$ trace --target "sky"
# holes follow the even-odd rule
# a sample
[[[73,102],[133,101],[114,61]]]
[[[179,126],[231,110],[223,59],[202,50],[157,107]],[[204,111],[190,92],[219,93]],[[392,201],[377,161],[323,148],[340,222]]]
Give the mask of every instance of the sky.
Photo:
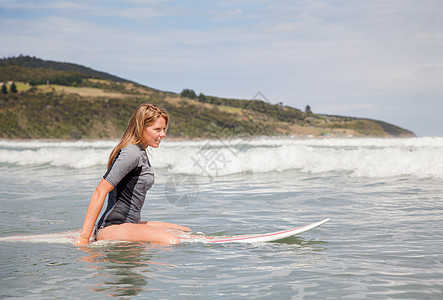
[[[259,93],[262,99],[274,104],[280,103],[303,110],[308,104],[314,113],[331,114],[382,120],[412,131],[419,136],[443,136],[443,0],[254,0],[171,1],[141,0],[75,0],[0,0],[0,58],[28,55],[48,60],[75,63],[124,78],[152,88],[179,93],[186,88],[207,95],[239,99],[253,99]]]

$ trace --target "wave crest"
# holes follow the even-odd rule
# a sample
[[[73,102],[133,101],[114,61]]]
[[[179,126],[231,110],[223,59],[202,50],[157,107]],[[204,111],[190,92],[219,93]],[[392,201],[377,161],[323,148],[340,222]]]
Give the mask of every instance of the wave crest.
[[[262,139],[203,141],[165,141],[159,149],[153,149],[150,156],[154,167],[163,169],[172,174],[185,174],[214,177],[247,172],[258,173],[290,170],[294,169],[312,173],[335,172],[348,172],[351,176],[364,177],[386,177],[407,175],[424,178],[429,177],[443,178],[443,138],[374,139],[289,139],[261,138]],[[116,144],[116,141],[80,141],[76,142],[8,141],[0,141],[0,163],[24,166],[31,165],[45,165],[58,167],[86,168],[98,165],[106,165],[109,153]]]

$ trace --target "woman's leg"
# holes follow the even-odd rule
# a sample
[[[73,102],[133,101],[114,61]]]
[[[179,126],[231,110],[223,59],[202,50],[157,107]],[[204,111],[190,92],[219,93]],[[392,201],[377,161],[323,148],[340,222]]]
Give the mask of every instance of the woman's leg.
[[[176,236],[164,230],[149,225],[143,224],[123,223],[125,224],[107,226],[101,230],[98,236],[97,240],[110,240],[133,241],[143,241],[155,243],[168,244],[176,244],[180,243],[180,239]]]
[[[184,231],[188,232],[192,230],[191,229],[187,227],[171,223],[163,222],[151,221],[147,221],[149,222],[141,222],[141,224],[146,224],[146,225],[161,229],[166,230],[172,230],[170,229]]]

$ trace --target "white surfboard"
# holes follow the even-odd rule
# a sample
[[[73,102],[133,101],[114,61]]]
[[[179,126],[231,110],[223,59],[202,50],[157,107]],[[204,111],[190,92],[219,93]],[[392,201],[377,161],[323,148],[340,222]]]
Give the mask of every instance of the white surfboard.
[[[26,235],[16,235],[4,237],[0,237],[0,242],[4,241],[5,242],[20,242],[43,243],[73,243],[78,238],[80,234],[80,230],[71,231],[59,233],[46,234]]]
[[[331,220],[328,218],[321,221],[300,227],[286,230],[268,233],[262,234],[258,234],[242,235],[226,237],[218,237],[204,236],[192,235],[188,237],[179,237],[182,241],[211,243],[215,243],[219,244],[224,243],[250,243],[267,242],[276,241],[296,235],[307,231],[317,227]]]
[[[179,236],[182,242],[198,242],[219,244],[224,243],[252,243],[276,241],[302,233],[317,227],[329,221],[329,217],[321,221],[300,227],[286,230],[262,234],[239,235],[226,237],[218,236],[214,236],[192,235],[185,233]],[[80,234],[80,230],[76,230],[67,232],[48,234],[26,235],[16,235],[0,238],[0,242],[20,242],[43,243],[64,243],[73,244]]]

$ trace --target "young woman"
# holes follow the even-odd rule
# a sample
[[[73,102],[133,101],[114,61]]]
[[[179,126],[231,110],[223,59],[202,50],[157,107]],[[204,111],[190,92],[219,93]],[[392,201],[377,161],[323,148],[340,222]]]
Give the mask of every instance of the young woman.
[[[156,105],[148,104],[142,104],[136,109],[131,118],[121,141],[111,152],[108,163],[108,169],[93,194],[88,207],[80,236],[74,243],[78,246],[88,244],[96,221],[105,201],[106,195],[108,195],[108,206],[96,226],[94,233],[94,240],[109,240],[142,241],[166,244],[175,244],[180,243],[180,239],[167,230],[174,230],[189,231],[189,228],[175,224],[151,221],[145,222],[140,222],[140,215],[147,191],[151,188],[154,182],[154,175],[146,151],[147,146],[158,148],[162,140],[165,136],[169,121],[169,117],[166,111]]]

